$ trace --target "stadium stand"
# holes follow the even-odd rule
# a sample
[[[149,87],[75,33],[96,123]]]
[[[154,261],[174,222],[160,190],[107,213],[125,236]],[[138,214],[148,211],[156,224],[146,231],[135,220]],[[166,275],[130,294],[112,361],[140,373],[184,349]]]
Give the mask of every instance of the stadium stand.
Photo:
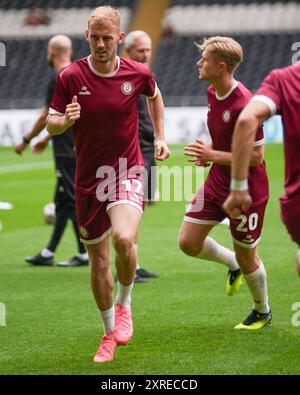
[[[51,22],[48,24],[39,24],[36,26],[29,25],[24,22],[27,16],[27,10],[0,10],[0,18],[1,22],[0,27],[0,37],[5,38],[26,37],[39,38],[52,36],[58,34],[66,34],[66,35],[82,37],[86,27],[87,20],[92,8],[72,8],[68,8],[48,9],[51,16]],[[128,31],[132,14],[132,10],[128,7],[120,7],[119,10],[122,16],[122,30]]]
[[[12,39],[6,41],[7,54],[8,62],[8,66],[1,68],[0,87],[1,96],[0,97],[0,108],[4,109],[15,108],[37,108],[43,105],[47,85],[52,74],[52,70],[47,64],[46,58],[47,50],[47,40],[43,39]],[[74,53],[73,59],[77,59],[86,56],[89,52],[88,43],[82,38],[72,38]]]
[[[166,11],[163,23],[167,34],[161,40],[158,48],[154,71],[165,101],[166,105],[206,105],[206,83],[198,83],[198,75],[196,63],[200,56],[194,43],[214,35],[226,35],[234,38],[243,46],[245,60],[240,66],[236,74],[236,78],[244,82],[251,90],[255,90],[266,75],[272,68],[283,67],[290,64],[293,54],[292,47],[293,43],[299,43],[298,50],[300,46],[300,28],[299,24],[300,6],[300,1],[283,1],[273,0],[264,2],[236,0],[173,0],[171,7]]]
[[[238,4],[256,4],[256,5],[263,2],[264,1],[254,0],[203,0],[173,0],[172,2],[172,6],[176,6],[178,5],[182,6],[193,5],[213,5],[218,4],[216,5],[233,4],[231,5]],[[292,1],[290,0],[267,0],[266,3],[274,4],[277,3],[289,3]],[[292,2],[296,3],[300,1],[297,0]]]
[[[218,32],[229,33],[245,33],[272,32],[283,32],[299,30],[300,3],[291,2],[287,3],[278,3],[274,4],[262,2],[258,4],[232,4],[212,5],[210,4],[198,6],[194,5],[186,6],[177,6],[169,8],[165,16],[164,23],[169,26],[179,34],[214,33],[217,26]]]
[[[196,64],[200,56],[199,52],[194,43],[199,41],[204,37],[199,35],[195,36],[176,36],[171,40],[161,41],[158,50],[154,71],[157,80],[167,105],[195,105],[206,104],[206,83],[198,83],[198,72]],[[253,90],[257,88],[262,80],[271,69],[277,67],[283,67],[291,63],[291,47],[294,42],[300,42],[300,33],[292,34],[256,34],[230,35],[235,39],[243,46],[245,60],[239,67],[236,73],[236,78],[240,80]]]
[[[114,7],[128,7],[132,9],[136,6],[137,0],[83,0],[85,1],[79,0],[20,0],[0,0],[0,9],[6,10],[11,9],[29,9],[30,7],[43,8],[50,8],[54,9],[59,8],[84,8],[82,7],[90,8],[94,8],[103,5],[109,4]]]
[[[128,31],[137,0],[87,0],[83,1],[79,0],[26,0],[22,1],[16,0],[0,0],[0,42],[4,43],[6,48],[6,67],[0,67],[0,109],[38,108],[43,104],[47,85],[52,73],[51,68],[47,66],[46,55],[48,38],[56,34],[67,34],[72,38],[74,49],[73,60],[88,55],[89,49],[83,34],[85,30],[88,16],[93,8],[100,5],[109,4],[118,8],[121,12],[124,30]],[[51,25],[25,26],[24,21],[29,9],[33,6],[37,8],[48,9],[51,16]]]
[[[300,13],[300,1],[272,0],[260,2],[253,0],[173,0],[162,21],[165,31],[160,40],[154,64],[154,72],[167,105],[197,105],[206,104],[206,83],[199,84],[196,63],[200,55],[194,44],[205,37],[220,34],[232,36],[240,42],[245,51],[245,60],[237,71],[236,77],[244,82],[250,89],[255,90],[270,69],[290,64],[293,53],[291,48],[293,43],[300,42],[300,26],[298,21]],[[83,36],[87,17],[93,7],[108,3],[120,9],[124,23],[122,29],[129,30],[140,1],[136,0],[23,0],[0,0],[0,41],[6,45],[7,66],[0,69],[0,109],[37,108],[42,105],[46,87],[52,71],[46,64],[45,55],[49,37],[56,34],[68,34],[74,43],[74,59],[84,56],[88,53],[88,46]],[[24,19],[31,6],[50,10],[52,24],[45,26],[24,26]]]

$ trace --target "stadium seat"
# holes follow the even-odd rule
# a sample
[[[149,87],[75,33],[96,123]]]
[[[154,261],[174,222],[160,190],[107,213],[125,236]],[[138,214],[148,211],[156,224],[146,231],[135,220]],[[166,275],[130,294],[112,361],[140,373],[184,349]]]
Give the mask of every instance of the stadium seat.
[[[233,4],[242,4],[240,3],[249,4],[253,3],[256,4],[261,3],[261,1],[255,0],[173,0],[172,2],[172,6],[176,6],[178,5],[182,6],[195,5],[213,5],[218,4],[216,5]],[[266,3],[274,4],[277,3],[286,3],[291,2],[291,0],[265,0]],[[299,2],[297,1],[292,1],[294,2]]]
[[[33,6],[37,8],[50,8],[54,9],[61,8],[81,8],[85,7],[90,8],[94,8],[103,5],[109,4],[114,7],[127,7],[134,8],[136,4],[137,0],[110,0],[109,2],[106,0],[51,0],[21,0],[23,1],[15,0],[1,0],[0,5],[0,9],[6,9],[4,10],[13,9],[21,9],[19,8],[27,9]]]
[[[165,103],[171,105],[197,105],[206,103],[206,95],[207,83],[198,81],[198,71],[196,65],[200,55],[194,43],[202,40],[204,36],[174,36],[173,38],[161,41],[158,50],[154,71],[158,84],[163,95]],[[294,42],[300,41],[300,35],[296,33],[291,34],[252,34],[232,35],[242,46],[244,51],[244,62],[241,64],[236,73],[236,78],[241,80],[244,84],[252,90],[255,90],[263,79],[271,69],[283,67],[290,64],[292,54],[291,47]]]
[[[234,4],[207,4],[197,5],[193,4],[181,6],[173,6],[168,9],[163,20],[163,25],[167,26],[180,35],[204,33],[213,33],[217,30],[224,33],[279,32],[288,32],[299,31],[299,26],[300,2],[279,3],[273,4],[265,2],[260,2],[259,4],[238,2]]]
[[[53,71],[47,64],[46,56],[47,52],[47,39],[27,39],[25,40],[15,39],[5,41],[7,52],[7,57],[8,61],[6,67],[1,68],[0,89],[0,108],[32,108],[39,107],[44,104],[46,88]],[[73,38],[74,55],[72,59],[76,59],[85,56],[89,53],[89,48],[84,38]]]

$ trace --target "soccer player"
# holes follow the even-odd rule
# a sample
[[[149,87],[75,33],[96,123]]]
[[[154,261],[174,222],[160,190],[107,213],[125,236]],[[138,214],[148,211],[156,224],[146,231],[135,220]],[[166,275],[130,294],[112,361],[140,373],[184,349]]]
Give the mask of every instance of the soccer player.
[[[253,198],[253,203],[247,212],[234,219],[230,219],[230,226],[235,253],[222,246],[208,236],[211,229],[225,218],[227,214],[222,210],[222,205],[228,194],[230,183],[230,168],[232,160],[231,141],[235,123],[239,114],[251,98],[251,94],[243,84],[234,79],[234,72],[244,57],[241,45],[231,38],[217,36],[205,40],[199,47],[203,55],[197,64],[199,68],[199,79],[211,82],[207,92],[208,100],[208,126],[212,142],[204,145],[200,140],[193,144],[188,144],[185,150],[186,155],[191,157],[190,161],[195,162],[199,165],[206,165],[211,162],[212,166],[204,184],[197,193],[186,213],[181,230],[179,243],[181,248],[186,254],[194,257],[219,262],[229,268],[226,289],[228,296],[236,293],[241,283],[242,272],[251,293],[255,306],[248,317],[234,329],[242,329],[255,330],[263,327],[271,322],[271,313],[268,301],[267,284],[265,268],[257,253],[257,246],[259,242],[262,228],[265,209],[268,198],[268,181],[264,162],[263,133],[261,127],[257,133],[251,151],[251,166],[249,182]]]
[[[53,266],[55,253],[67,224],[69,218],[72,222],[78,247],[78,254],[67,261],[58,263],[59,266],[77,266],[88,265],[88,256],[84,245],[80,240],[75,208],[74,185],[76,165],[75,160],[74,146],[72,136],[72,128],[69,128],[63,136],[54,136],[52,140],[57,180],[55,194],[56,219],[51,237],[47,247],[37,254],[25,258],[26,262],[34,265],[45,266]],[[57,74],[62,70],[71,64],[72,48],[72,43],[69,37],[62,35],[58,35],[51,38],[48,43],[47,58],[49,65],[54,69],[56,73],[49,82],[47,90],[46,101],[39,117],[36,121],[31,131],[23,137],[23,141],[15,146],[15,152],[20,156],[32,139],[37,136],[44,130],[51,100],[53,96],[56,82]],[[33,152],[42,152],[47,146],[51,137],[49,134],[33,146]]]
[[[155,194],[156,178],[155,168],[156,164],[154,154],[155,147],[154,145],[155,135],[152,122],[150,118],[147,106],[147,102],[145,96],[141,95],[138,102],[139,126],[139,142],[145,166],[147,179],[145,181],[145,187],[144,194],[147,194],[146,198],[150,201],[154,199],[153,195]],[[146,64],[149,68],[152,54],[152,41],[149,35],[143,31],[132,31],[125,38],[124,44],[128,57],[132,60]],[[140,266],[137,261],[137,266],[135,282],[145,282],[147,278],[158,278],[157,274],[149,272]],[[138,250],[138,236],[135,242],[136,253]]]
[[[275,114],[281,114],[284,128],[285,177],[285,194],[280,198],[281,212],[281,217],[292,239],[298,246],[296,257],[296,264],[298,275],[300,276],[300,166],[299,156],[300,135],[300,62],[285,68],[271,71],[262,83],[259,89],[241,114],[236,123],[232,145],[233,155],[232,170],[231,193],[224,204],[224,208],[231,217],[236,217],[241,211],[246,211],[253,200],[252,192],[248,182],[249,151],[257,130],[263,122]]]
[[[109,6],[103,6],[95,9],[89,17],[86,38],[90,47],[91,55],[74,62],[59,75],[47,122],[47,129],[51,135],[61,134],[72,125],[73,129],[77,168],[75,184],[76,206],[81,237],[88,250],[90,265],[92,290],[101,315],[104,328],[104,334],[93,362],[103,362],[112,360],[117,345],[126,345],[131,339],[133,332],[131,309],[131,295],[136,269],[136,255],[134,244],[142,213],[143,175],[143,162],[138,139],[138,99],[140,94],[147,95],[149,110],[156,134],[156,159],[164,161],[170,154],[164,139],[163,120],[164,108],[162,98],[154,79],[148,67],[140,63],[117,57],[117,46],[123,42],[125,34],[120,31],[121,13]],[[118,279],[118,290],[115,307],[113,299],[113,280],[109,265],[109,254],[110,234],[116,254],[115,260]]]

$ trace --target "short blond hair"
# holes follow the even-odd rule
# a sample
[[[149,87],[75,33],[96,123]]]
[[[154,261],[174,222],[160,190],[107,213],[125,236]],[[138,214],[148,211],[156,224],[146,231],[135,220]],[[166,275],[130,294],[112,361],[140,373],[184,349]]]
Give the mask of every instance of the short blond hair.
[[[205,50],[209,51],[218,58],[224,61],[227,66],[227,70],[232,73],[239,65],[243,60],[243,50],[241,46],[238,42],[233,39],[229,37],[218,36],[214,36],[203,40],[202,44],[197,44],[197,46],[202,53]]]
[[[88,27],[92,21],[96,21],[100,23],[110,23],[115,26],[120,30],[121,24],[121,16],[120,12],[116,9],[110,6],[100,6],[93,10],[94,11],[90,14],[88,22]]]

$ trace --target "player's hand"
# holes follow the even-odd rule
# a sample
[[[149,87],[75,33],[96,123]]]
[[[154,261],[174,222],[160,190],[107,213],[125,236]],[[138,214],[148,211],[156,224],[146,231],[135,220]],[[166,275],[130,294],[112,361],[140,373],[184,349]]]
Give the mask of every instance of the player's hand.
[[[22,153],[26,148],[27,144],[23,142],[20,143],[15,145],[14,148],[15,152],[19,155],[23,154]]]
[[[229,195],[223,205],[223,209],[227,212],[232,219],[236,218],[243,213],[247,212],[250,207],[252,203],[252,199],[250,195],[249,194],[248,190],[243,190],[245,191],[231,191]]]
[[[184,147],[184,155],[190,157],[187,161],[192,162],[199,166],[203,166],[203,164],[205,164],[205,168],[208,164],[208,162],[213,161],[213,156],[214,152],[212,148],[212,144],[206,144],[201,140],[197,139],[195,143],[189,144],[188,143],[186,147]]]
[[[73,96],[72,102],[66,106],[65,117],[65,123],[68,127],[72,126],[75,122],[77,120],[80,118],[81,107],[79,103],[77,101],[77,96]]]
[[[48,138],[44,138],[44,139],[38,142],[32,146],[32,152],[36,154],[40,153],[47,147],[49,139]]]
[[[171,153],[168,148],[166,143],[162,140],[157,140],[155,143],[155,159],[162,161],[168,158],[171,154]]]

